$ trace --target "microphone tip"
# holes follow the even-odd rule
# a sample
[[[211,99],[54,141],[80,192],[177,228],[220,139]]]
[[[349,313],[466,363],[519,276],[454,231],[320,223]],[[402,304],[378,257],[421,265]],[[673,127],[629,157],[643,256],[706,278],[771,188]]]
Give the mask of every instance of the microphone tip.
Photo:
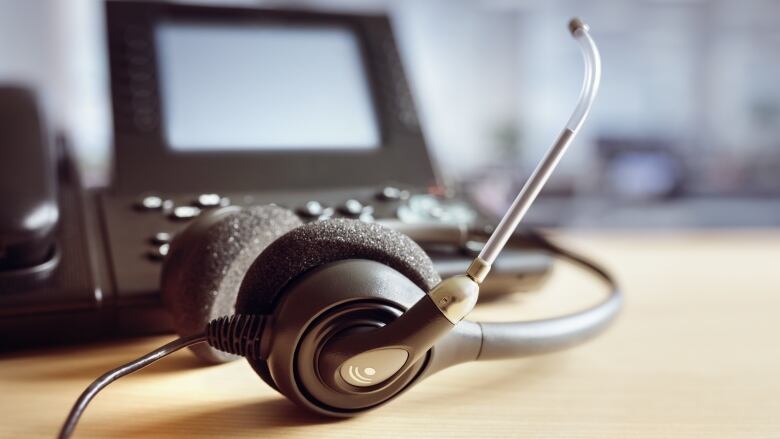
[[[571,19],[568,25],[569,30],[572,35],[575,36],[576,31],[581,29],[582,30],[586,32],[589,31],[589,26],[582,21],[578,18],[574,17],[576,18]]]

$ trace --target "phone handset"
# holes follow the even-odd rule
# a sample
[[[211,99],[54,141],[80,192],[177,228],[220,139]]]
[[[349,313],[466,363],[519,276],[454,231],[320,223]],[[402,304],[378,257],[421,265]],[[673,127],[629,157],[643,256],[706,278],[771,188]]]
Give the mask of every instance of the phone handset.
[[[57,264],[58,256],[55,240],[55,233],[59,218],[59,207],[57,201],[57,176],[53,144],[35,94],[28,87],[7,85],[0,87],[0,203],[0,278],[23,278],[27,280],[39,279],[47,276]]]

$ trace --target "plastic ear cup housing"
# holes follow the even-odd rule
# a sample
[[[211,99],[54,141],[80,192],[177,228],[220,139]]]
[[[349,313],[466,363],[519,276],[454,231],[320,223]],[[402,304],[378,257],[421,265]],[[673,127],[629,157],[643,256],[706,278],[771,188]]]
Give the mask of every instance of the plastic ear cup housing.
[[[367,387],[353,388],[332,385],[333,381],[322,375],[324,347],[337,337],[344,335],[350,336],[359,331],[368,335],[375,331],[380,338],[381,327],[391,323],[420,300],[428,300],[423,297],[426,293],[402,274],[386,265],[374,261],[354,259],[334,262],[311,270],[298,278],[286,288],[275,311],[271,331],[272,342],[266,362],[250,359],[250,363],[256,370],[262,365],[264,373],[277,389],[289,399],[309,410],[333,417],[350,417],[378,407],[398,396],[425,377],[450,366],[477,359],[482,345],[481,325],[463,320],[419,360],[387,380],[379,380]],[[404,344],[398,345],[390,343],[387,347],[404,348]]]
[[[240,284],[247,270],[256,257],[272,242],[290,230],[303,224],[299,218],[289,210],[274,206],[258,206],[246,208],[231,206],[212,211],[200,217],[173,240],[169,254],[164,263],[161,278],[161,289],[164,302],[171,314],[175,330],[183,337],[201,332],[210,320],[233,313],[236,298]],[[219,363],[232,360],[237,357],[215,350],[204,343],[191,348],[198,357],[210,363]]]
[[[266,367],[278,390],[292,401],[310,410],[330,416],[348,417],[379,406],[396,396],[412,384],[428,361],[426,356],[396,379],[380,383],[372,387],[349,392],[329,386],[324,378],[318,375],[319,355],[322,347],[333,337],[349,331],[370,331],[391,322],[426,293],[398,271],[375,261],[352,259],[332,263],[313,269],[290,285],[275,312],[275,320],[272,331],[274,340]],[[250,363],[255,368],[257,362],[250,359]]]

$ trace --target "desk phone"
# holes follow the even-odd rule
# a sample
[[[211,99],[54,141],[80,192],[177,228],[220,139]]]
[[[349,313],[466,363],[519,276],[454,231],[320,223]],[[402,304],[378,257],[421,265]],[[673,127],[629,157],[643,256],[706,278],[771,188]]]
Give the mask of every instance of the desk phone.
[[[107,1],[105,6],[113,120],[113,171],[109,186],[85,191],[66,152],[57,156],[48,137],[30,140],[29,148],[6,148],[18,156],[37,147],[58,164],[40,176],[58,187],[57,195],[47,194],[57,215],[45,235],[25,234],[37,257],[22,264],[0,264],[0,345],[8,348],[38,343],[166,332],[172,327],[159,296],[160,269],[172,238],[190,222],[211,209],[229,205],[246,206],[274,203],[294,210],[305,222],[341,216],[404,227],[435,223],[454,223],[481,226],[491,222],[465,199],[444,196],[427,149],[387,16],[133,1]],[[540,251],[511,251],[494,268],[531,289],[539,285],[550,269],[551,257]],[[470,249],[428,249],[443,277],[463,270],[469,261]],[[24,170],[26,161],[40,169],[40,157],[3,159]],[[35,107],[35,99],[28,96],[27,105]],[[0,250],[2,258],[16,253]]]

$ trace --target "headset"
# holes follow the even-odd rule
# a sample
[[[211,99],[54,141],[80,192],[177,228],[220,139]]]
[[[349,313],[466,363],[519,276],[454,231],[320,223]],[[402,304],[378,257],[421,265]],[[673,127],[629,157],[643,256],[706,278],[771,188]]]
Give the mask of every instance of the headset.
[[[572,19],[568,29],[579,44],[585,59],[585,78],[577,106],[561,134],[526,183],[494,231],[442,224],[424,226],[332,219],[303,224],[295,214],[279,206],[225,207],[201,218],[176,237],[162,272],[161,290],[180,338],[97,379],[78,397],[58,436],[69,438],[88,403],[106,385],[187,346],[206,362],[220,363],[244,356],[262,380],[302,407],[327,416],[349,417],[383,405],[425,378],[447,367],[470,361],[521,357],[561,349],[585,341],[603,330],[617,315],[622,303],[622,295],[607,271],[585,258],[557,246],[538,233],[514,231],[589,114],[599,86],[601,66],[599,52],[583,21]],[[608,285],[611,292],[598,304],[573,314],[543,320],[494,323],[463,320],[476,305],[480,287],[502,249],[506,246],[542,249],[585,268]],[[486,242],[464,274],[441,280],[420,244],[432,243],[462,247],[469,241]]]

